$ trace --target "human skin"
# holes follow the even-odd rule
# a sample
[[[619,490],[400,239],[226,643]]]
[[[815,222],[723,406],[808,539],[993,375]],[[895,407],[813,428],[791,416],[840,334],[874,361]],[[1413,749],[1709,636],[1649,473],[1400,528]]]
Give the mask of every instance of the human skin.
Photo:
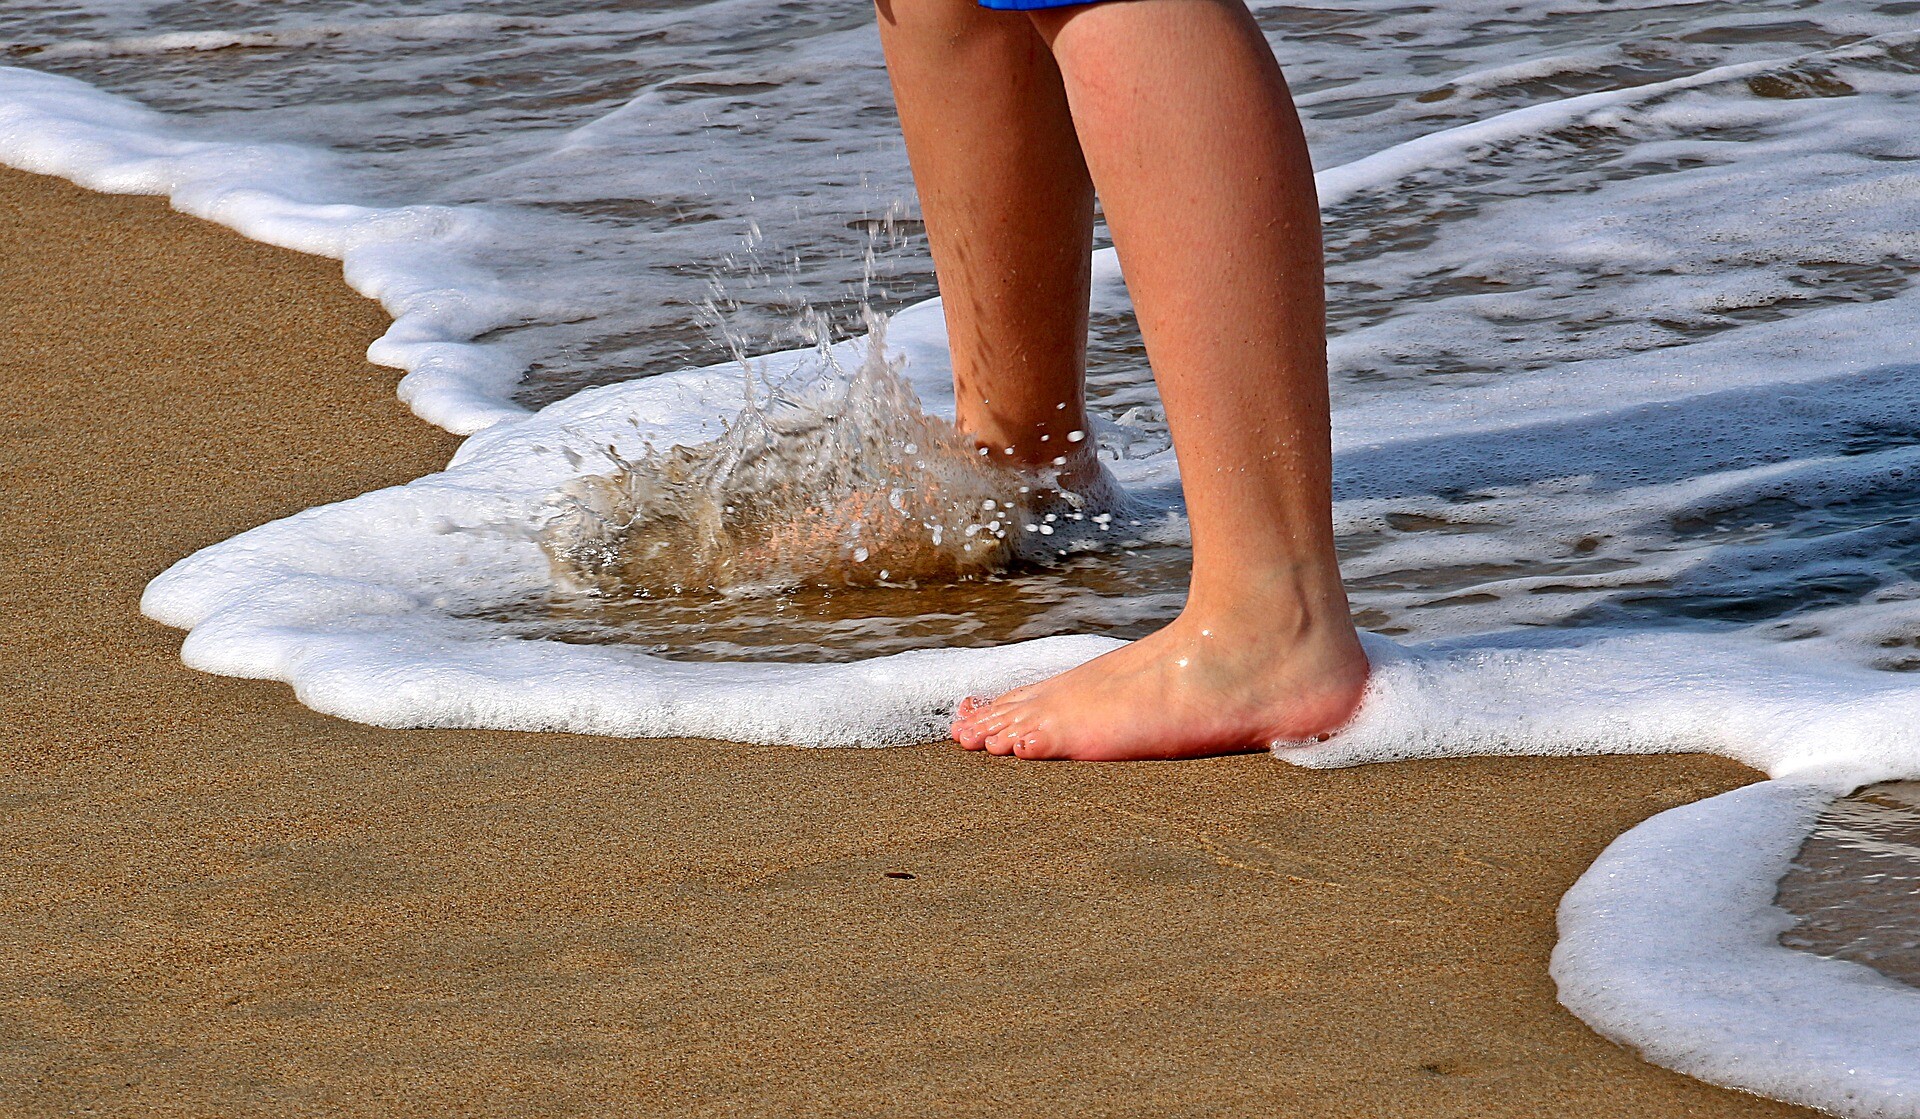
[[[1035,468],[1073,451],[1076,468],[1098,475],[1091,442],[1070,437],[1089,431],[1084,392],[1095,190],[1077,141],[1060,74],[1049,48],[1024,16],[988,13],[962,0],[879,0],[880,28],[939,282],[949,337],[960,426],[998,461]]]
[[[1024,758],[1130,759],[1202,756],[1324,737],[1352,719],[1369,677],[1333,552],[1321,232],[1308,152],[1287,86],[1266,42],[1240,0],[1126,0],[1029,13],[986,12],[969,0],[879,0],[880,29],[948,316],[960,426],[998,458],[1025,466],[1051,462],[1071,431],[1086,431],[1083,384],[1093,186],[1097,188],[1133,301],[1180,462],[1193,543],[1192,587],[1182,615],[1160,631],[1063,674],[988,701],[963,701],[951,733],[962,747]],[[1090,443],[1072,443],[1069,470],[1082,480],[1099,478]]]

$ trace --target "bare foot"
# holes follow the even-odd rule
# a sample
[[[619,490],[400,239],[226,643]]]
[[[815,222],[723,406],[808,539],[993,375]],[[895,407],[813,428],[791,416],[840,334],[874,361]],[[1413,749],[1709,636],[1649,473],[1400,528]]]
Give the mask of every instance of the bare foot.
[[[1069,671],[987,702],[962,701],[951,734],[965,749],[1024,758],[1095,760],[1177,759],[1264,749],[1274,744],[1309,741],[1329,735],[1351,721],[1367,683],[1369,666],[1353,629],[1345,620],[1293,632],[1254,624],[1252,619],[1202,623],[1184,614],[1166,628]]]

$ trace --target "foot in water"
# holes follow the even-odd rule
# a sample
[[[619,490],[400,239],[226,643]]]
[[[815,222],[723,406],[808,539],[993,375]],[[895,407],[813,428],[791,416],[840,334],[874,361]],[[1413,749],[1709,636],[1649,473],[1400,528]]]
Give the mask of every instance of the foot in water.
[[[1057,676],[988,701],[962,701],[951,734],[963,748],[1032,759],[1119,760],[1178,759],[1265,749],[1276,743],[1296,743],[1324,738],[1348,724],[1357,710],[1368,679],[1369,665],[1351,625],[1331,625],[1295,634],[1190,620],[1184,615],[1162,630]]]

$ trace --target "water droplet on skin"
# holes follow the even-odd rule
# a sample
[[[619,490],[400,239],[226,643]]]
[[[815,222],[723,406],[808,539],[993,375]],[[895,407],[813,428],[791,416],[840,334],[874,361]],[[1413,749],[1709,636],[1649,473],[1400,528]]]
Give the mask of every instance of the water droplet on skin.
[[[1051,465],[1058,466],[1062,466],[1067,463],[1067,459],[1064,455],[1051,460]]]
[[[1183,668],[1189,666],[1189,660],[1185,657],[1180,657],[1175,662],[1176,665]]]
[[[1081,430],[1075,430],[1068,433],[1066,438],[1069,442],[1076,443],[1083,441],[1086,437],[1085,431]]]
[[[856,563],[860,563],[865,562],[869,555],[868,550],[864,547],[859,547],[854,550],[853,557]]]

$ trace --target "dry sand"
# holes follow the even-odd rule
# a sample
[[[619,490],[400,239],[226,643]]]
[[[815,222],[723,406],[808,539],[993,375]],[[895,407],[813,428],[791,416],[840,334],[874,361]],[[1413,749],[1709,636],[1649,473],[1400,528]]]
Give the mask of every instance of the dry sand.
[[[1556,1005],[1546,968],[1557,898],[1613,836],[1654,812],[1755,779],[1716,758],[1458,761],[1307,773],[1259,756],[1190,763],[1095,766],[1018,763],[939,748],[836,752],[508,733],[377,730],[310,713],[280,685],[200,676],[177,663],[178,636],[137,615],[142,584],[178,556],[264,521],[436,469],[456,442],[407,415],[361,351],[385,318],[341,285],[336,264],[260,246],[144,199],[95,196],[51,180],[0,172],[4,631],[0,629],[0,1112],[9,1115],[535,1115],[1741,1116],[1811,1114],[1703,1085],[1649,1065],[1594,1035]]]

